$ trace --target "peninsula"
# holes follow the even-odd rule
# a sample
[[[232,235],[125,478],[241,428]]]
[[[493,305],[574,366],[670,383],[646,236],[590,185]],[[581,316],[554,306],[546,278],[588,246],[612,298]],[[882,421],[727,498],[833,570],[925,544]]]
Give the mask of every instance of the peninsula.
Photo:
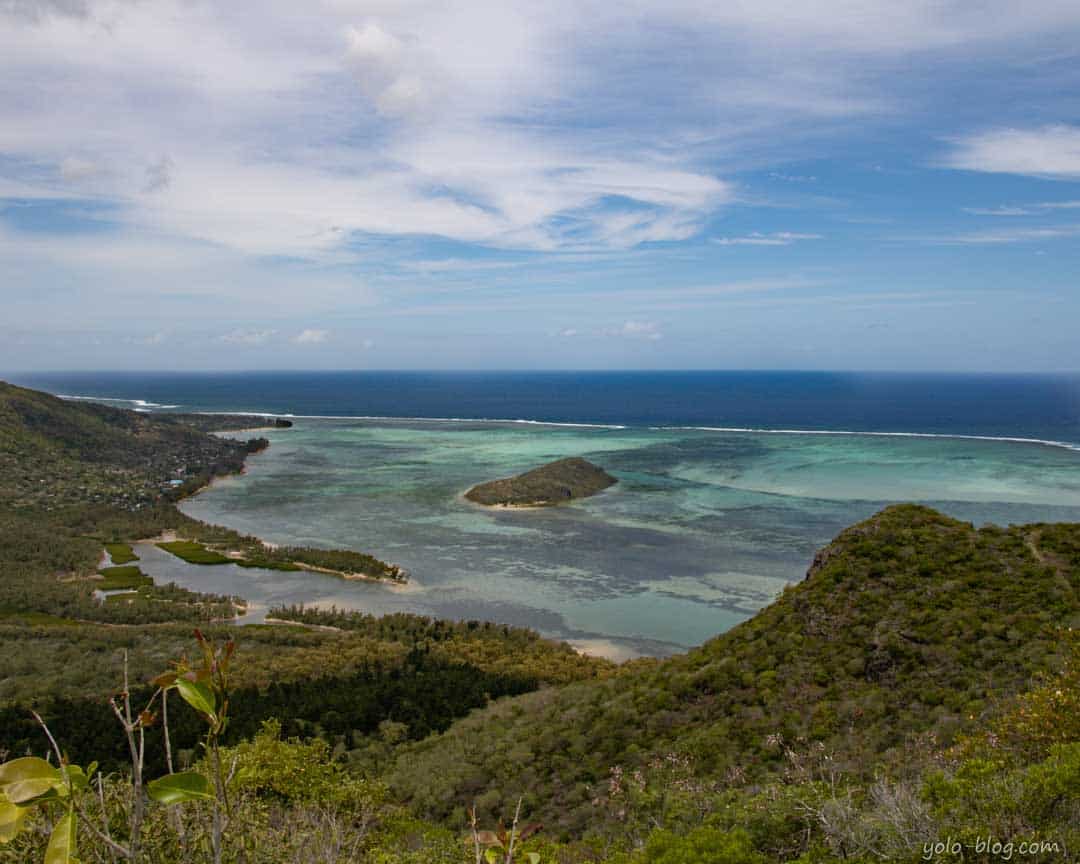
[[[602,469],[583,458],[572,457],[557,460],[514,477],[499,479],[474,486],[464,495],[469,501],[489,506],[537,507],[558,505],[572,500],[591,496],[613,485],[617,480]]]

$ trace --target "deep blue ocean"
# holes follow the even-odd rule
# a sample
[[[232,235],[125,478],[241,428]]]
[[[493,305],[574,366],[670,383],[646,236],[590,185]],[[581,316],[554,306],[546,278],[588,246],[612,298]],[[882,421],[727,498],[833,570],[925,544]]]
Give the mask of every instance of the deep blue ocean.
[[[821,430],[889,431],[1021,437],[1080,443],[1080,375],[907,374],[803,372],[246,372],[206,374],[133,373],[65,373],[16,375],[8,380],[56,393],[179,406],[182,410],[245,411],[317,416],[423,418],[506,419],[595,424],[702,426]]]
[[[1080,376],[902,375],[827,373],[264,373],[220,375],[103,373],[15,376],[16,383],[142,410],[267,412],[294,416],[293,428],[263,432],[272,446],[248,460],[247,470],[182,503],[188,514],[278,543],[357,548],[406,567],[413,577],[405,588],[353,582],[319,574],[189,565],[150,545],[140,550],[143,568],[157,580],[248,598],[253,622],[278,603],[334,605],[379,613],[404,611],[449,618],[476,618],[529,627],[592,651],[616,657],[679,652],[731,627],[771,601],[784,586],[803,577],[815,551],[845,528],[896,502],[919,502],[978,525],[1080,520]],[[599,495],[559,508],[523,511],[481,508],[462,498],[469,486],[571,455],[585,456],[614,474],[620,482]]]

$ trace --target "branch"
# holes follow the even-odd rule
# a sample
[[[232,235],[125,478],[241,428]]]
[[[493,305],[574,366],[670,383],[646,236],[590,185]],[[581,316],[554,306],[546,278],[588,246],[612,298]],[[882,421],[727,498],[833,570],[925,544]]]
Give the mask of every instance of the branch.
[[[111,834],[108,825],[108,818],[104,796],[103,787],[102,774],[99,772],[96,777],[97,783],[99,803],[101,808],[102,824],[103,832],[107,842],[112,842]]]
[[[47,725],[39,714],[35,711],[31,709],[31,713],[37,722],[42,728],[50,743],[58,761],[58,767],[61,772],[65,782],[70,786],[66,765],[60,749],[55,739]]]

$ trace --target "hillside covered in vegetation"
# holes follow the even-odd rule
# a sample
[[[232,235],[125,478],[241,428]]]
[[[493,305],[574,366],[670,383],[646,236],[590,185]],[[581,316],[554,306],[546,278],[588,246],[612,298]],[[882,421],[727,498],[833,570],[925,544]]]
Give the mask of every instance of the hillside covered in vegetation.
[[[595,494],[618,482],[615,478],[597,466],[580,457],[571,457],[557,460],[514,477],[495,480],[472,487],[465,495],[468,500],[488,506],[513,506],[522,507],[553,506]]]
[[[220,623],[241,600],[144,585],[123,542],[175,531],[188,555],[262,547],[258,540],[184,517],[159,483],[182,466],[196,479],[239,468],[255,445],[209,436],[195,424],[88,405],[5,386],[0,397],[0,759],[0,848],[0,862],[58,861],[293,862],[608,864],[820,864],[883,861],[1072,861],[1080,844],[1080,525],[972,526],[920,506],[894,506],[843,532],[811,561],[806,577],[753,618],[680,657],[612,665],[524,630],[499,625],[290,607],[271,610],[272,624],[238,628]],[[92,597],[105,544],[124,571],[104,577],[140,585],[132,600],[103,604]]]
[[[1068,629],[1080,626],[1080,569],[1062,555],[1062,535],[1080,541],[1080,526],[1056,526],[1048,549],[1046,526],[977,529],[922,507],[896,506],[846,531],[817,555],[805,579],[748,621],[683,656],[659,663],[643,662],[599,684],[572,687],[497,705],[402,754],[390,777],[394,787],[428,815],[441,818],[475,798],[499,813],[518,795],[528,795],[546,823],[574,835],[595,819],[592,800],[613,765],[635,771],[666,752],[679,752],[706,776],[759,783],[782,769],[782,754],[769,739],[816,742],[832,753],[836,764],[869,780],[878,768],[899,768],[908,762],[913,741],[923,735],[946,747],[971,723],[1064,662]]]

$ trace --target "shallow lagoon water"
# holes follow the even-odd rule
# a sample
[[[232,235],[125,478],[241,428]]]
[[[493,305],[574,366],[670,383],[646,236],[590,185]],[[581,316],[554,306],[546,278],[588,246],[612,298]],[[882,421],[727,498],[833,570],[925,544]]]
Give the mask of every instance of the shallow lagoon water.
[[[847,526],[896,501],[920,501],[974,523],[1080,520],[1080,452],[1062,447],[950,438],[735,433],[690,429],[565,427],[514,423],[298,419],[293,429],[266,432],[272,447],[251,459],[246,474],[222,480],[182,505],[186,513],[276,542],[358,548],[407,567],[413,579],[404,589],[316,574],[192,566],[154,549],[143,565],[155,578],[195,589],[245,596],[254,621],[271,605],[297,603],[344,606],[374,613],[405,611],[451,618],[477,618],[524,626],[613,655],[667,654],[693,646],[745,619],[803,575],[815,551]],[[465,501],[460,494],[474,483],[512,474],[566,455],[583,455],[615,474],[621,482],[600,495],[564,507],[540,510],[486,509]]]

